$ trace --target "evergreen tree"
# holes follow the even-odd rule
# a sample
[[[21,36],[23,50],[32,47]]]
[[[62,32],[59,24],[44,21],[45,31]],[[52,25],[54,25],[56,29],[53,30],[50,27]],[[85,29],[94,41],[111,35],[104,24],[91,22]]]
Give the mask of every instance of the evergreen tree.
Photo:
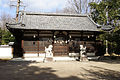
[[[15,38],[10,32],[11,31],[6,30],[2,30],[0,27],[0,44],[2,45],[6,45],[10,42],[14,42]]]
[[[92,19],[97,23],[103,25],[110,24],[114,26],[118,26],[118,25],[117,21],[120,20],[120,0],[104,0],[99,3],[91,2],[90,5],[92,10],[91,15],[92,13]]]
[[[109,53],[113,53],[114,52],[118,54],[120,53],[120,45],[119,47],[120,43],[120,21],[119,23],[120,19],[120,0],[103,0],[99,3],[95,3],[95,2],[90,3],[90,4],[92,11],[91,16],[94,21],[99,24],[104,26],[105,25],[112,25],[113,29],[114,29],[113,31],[109,33],[110,32],[105,32],[105,33],[99,36],[99,39],[103,41],[108,40],[109,42]]]

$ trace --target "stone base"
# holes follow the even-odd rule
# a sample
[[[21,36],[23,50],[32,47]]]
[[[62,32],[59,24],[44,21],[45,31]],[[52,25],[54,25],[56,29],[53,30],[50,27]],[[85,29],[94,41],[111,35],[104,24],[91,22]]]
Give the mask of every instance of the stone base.
[[[87,57],[82,57],[81,56],[80,61],[89,61]]]
[[[49,62],[53,61],[53,57],[47,57],[42,61],[45,62]]]
[[[76,59],[77,58],[71,57],[53,57],[53,61],[75,61]]]

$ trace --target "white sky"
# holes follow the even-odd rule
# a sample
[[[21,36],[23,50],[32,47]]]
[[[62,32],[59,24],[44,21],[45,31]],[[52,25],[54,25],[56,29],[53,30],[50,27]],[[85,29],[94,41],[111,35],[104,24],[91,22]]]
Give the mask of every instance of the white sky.
[[[29,11],[37,11],[48,12],[52,12],[56,10],[57,8],[58,10],[64,8],[66,4],[67,0],[23,0],[21,1],[25,1],[24,2],[26,6],[26,10]]]
[[[0,1],[0,7],[1,5],[1,0]]]
[[[26,7],[26,11],[39,12],[55,12],[56,10],[60,10],[64,8],[66,6],[67,0],[20,0],[23,1],[23,2]],[[4,12],[10,14],[13,16],[15,16],[16,10],[15,9],[17,8],[14,7],[10,8],[10,1],[18,1],[16,0],[0,0],[0,16],[2,12],[3,13]],[[15,2],[12,2],[12,4],[15,4]]]

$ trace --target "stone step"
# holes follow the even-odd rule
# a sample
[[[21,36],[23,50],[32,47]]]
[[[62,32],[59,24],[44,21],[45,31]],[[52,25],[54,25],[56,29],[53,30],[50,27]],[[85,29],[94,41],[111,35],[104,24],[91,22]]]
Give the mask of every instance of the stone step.
[[[93,57],[88,57],[88,60],[98,60],[99,56],[91,56]]]
[[[44,62],[49,62],[53,61],[53,57],[46,57],[44,60]]]
[[[82,61],[89,61],[87,57],[83,57],[79,60]]]

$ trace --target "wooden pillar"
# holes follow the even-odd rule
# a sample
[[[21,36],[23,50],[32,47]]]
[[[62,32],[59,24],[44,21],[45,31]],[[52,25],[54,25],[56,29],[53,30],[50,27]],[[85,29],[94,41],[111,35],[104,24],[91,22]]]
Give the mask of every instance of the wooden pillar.
[[[53,35],[52,38],[53,42],[52,43],[53,47],[52,51],[53,49],[52,53],[53,51],[53,57],[55,55],[54,50],[54,35],[55,31],[53,31]]]
[[[69,31],[67,31],[67,42],[69,39]],[[67,43],[68,45],[68,42]]]
[[[97,50],[96,46],[97,48],[96,39],[96,32],[94,32],[94,36],[95,46],[94,45],[95,49],[95,56],[97,51]]]
[[[24,53],[25,55],[24,48],[24,40],[21,40],[21,44],[22,52],[22,56],[24,59]]]
[[[25,31],[23,30],[21,30],[22,35],[21,36],[21,40],[22,38],[21,43],[21,47],[23,50],[24,46],[24,35]]]
[[[21,44],[22,42],[21,48],[25,47],[24,46],[24,40],[22,40]]]
[[[67,53],[69,56],[69,41],[68,43],[69,37],[69,31],[67,31],[67,46],[68,50]]]
[[[81,41],[83,41],[83,30],[81,33]],[[82,44],[82,43],[81,42],[81,44]]]
[[[37,38],[38,50],[38,58],[39,56],[39,32],[37,30]]]

